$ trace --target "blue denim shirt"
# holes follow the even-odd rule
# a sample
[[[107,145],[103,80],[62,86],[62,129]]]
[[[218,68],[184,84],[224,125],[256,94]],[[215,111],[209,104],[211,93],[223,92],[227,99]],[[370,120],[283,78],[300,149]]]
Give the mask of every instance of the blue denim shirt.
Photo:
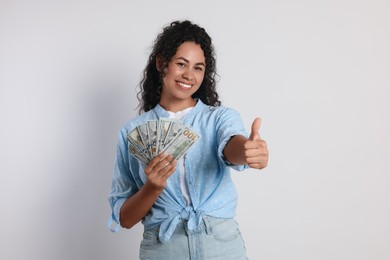
[[[247,165],[232,165],[223,158],[223,150],[226,144],[232,136],[239,135],[248,136],[238,112],[230,108],[208,106],[198,100],[197,105],[182,119],[183,123],[189,126],[202,137],[192,146],[184,157],[185,173],[187,183],[192,204],[188,207],[181,191],[179,170],[172,174],[168,180],[165,188],[149,212],[143,219],[144,229],[147,230],[160,225],[159,240],[165,242],[170,238],[179,222],[183,219],[187,220],[188,229],[193,230],[200,224],[204,215],[222,218],[234,218],[237,204],[237,194],[231,178],[230,167],[240,171],[248,167]],[[109,221],[109,228],[113,231],[118,231],[120,227],[120,209],[126,199],[134,194],[148,181],[143,169],[147,166],[129,154],[128,147],[127,134],[137,126],[149,120],[157,120],[161,117],[169,117],[169,113],[158,104],[155,108],[127,122],[120,131],[117,149],[117,155],[112,180],[112,188],[108,198],[112,211]]]

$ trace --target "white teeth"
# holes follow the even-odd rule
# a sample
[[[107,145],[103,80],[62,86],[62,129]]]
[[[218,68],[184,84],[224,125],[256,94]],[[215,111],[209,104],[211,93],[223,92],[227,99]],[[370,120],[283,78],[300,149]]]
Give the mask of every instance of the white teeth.
[[[191,85],[183,84],[185,83],[178,82],[179,85],[183,87],[188,89],[191,88]]]

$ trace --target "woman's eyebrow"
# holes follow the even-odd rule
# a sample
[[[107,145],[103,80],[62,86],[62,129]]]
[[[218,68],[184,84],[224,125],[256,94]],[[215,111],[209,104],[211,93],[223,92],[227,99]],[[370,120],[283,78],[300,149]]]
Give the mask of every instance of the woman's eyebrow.
[[[183,57],[178,57],[177,60],[179,59],[185,61],[187,63],[189,63],[189,60]],[[199,62],[194,65],[200,65],[205,67],[205,64],[203,62]]]

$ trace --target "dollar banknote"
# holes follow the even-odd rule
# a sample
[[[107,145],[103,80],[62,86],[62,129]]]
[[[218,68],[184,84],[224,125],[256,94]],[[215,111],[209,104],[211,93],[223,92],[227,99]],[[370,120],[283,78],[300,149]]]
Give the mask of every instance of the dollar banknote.
[[[169,118],[162,118],[159,120],[158,129],[158,139],[157,144],[158,142],[157,149],[157,153],[158,153],[164,148],[165,144],[165,139],[168,133],[169,129],[171,125],[174,121],[173,120],[169,120]]]
[[[194,143],[198,141],[199,137],[199,135],[189,128],[185,127],[166,147],[166,148],[162,151],[167,153],[168,154],[172,154],[175,159],[178,160],[183,156]]]
[[[139,160],[145,163],[146,164],[148,164],[149,160],[148,158],[144,157],[134,145],[132,142],[129,142],[129,150],[130,154],[131,154]]]
[[[159,121],[159,131],[160,133],[158,145],[158,150],[159,152],[163,150],[168,143],[181,131],[184,127],[184,125],[179,121],[175,119],[167,118],[161,118]]]
[[[141,137],[137,128],[135,128],[129,133],[127,137],[128,140],[132,145],[131,149],[132,148],[136,149],[131,152],[133,155],[135,151],[148,161],[150,159],[149,156],[149,152],[145,147]]]
[[[145,124],[143,125],[137,126],[137,128],[138,132],[143,144],[143,148],[145,149],[145,156],[150,160],[153,158],[151,154],[150,153],[149,145],[150,146],[149,142],[148,133],[147,125]]]
[[[189,127],[185,125],[180,121],[176,119],[166,118],[161,118],[158,120],[151,120],[146,122],[145,124],[139,125],[129,132],[127,136],[129,153],[139,160],[147,164],[157,155],[162,152],[169,154],[172,154],[175,159],[180,159],[200,137],[196,132]]]
[[[146,125],[147,125],[147,132],[149,145],[148,146],[149,152],[152,158],[156,156],[157,155],[156,150],[157,152],[157,125],[158,121],[148,121]]]

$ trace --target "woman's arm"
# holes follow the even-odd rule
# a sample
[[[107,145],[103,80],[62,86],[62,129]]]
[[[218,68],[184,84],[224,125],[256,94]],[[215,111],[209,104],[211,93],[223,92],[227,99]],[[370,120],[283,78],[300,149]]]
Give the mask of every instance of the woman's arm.
[[[268,151],[266,142],[260,138],[259,131],[261,124],[261,118],[256,118],[252,124],[251,133],[248,139],[241,135],[237,135],[232,137],[226,145],[223,152],[226,160],[233,164],[238,165],[248,164],[251,168],[262,169],[266,167],[268,162]]]
[[[131,228],[141,220],[149,211],[165,187],[167,180],[176,170],[176,160],[173,159],[172,155],[168,155],[161,153],[151,160],[150,164],[144,169],[148,179],[144,186],[136,193],[127,199],[122,206],[120,212],[120,223],[123,228]]]

